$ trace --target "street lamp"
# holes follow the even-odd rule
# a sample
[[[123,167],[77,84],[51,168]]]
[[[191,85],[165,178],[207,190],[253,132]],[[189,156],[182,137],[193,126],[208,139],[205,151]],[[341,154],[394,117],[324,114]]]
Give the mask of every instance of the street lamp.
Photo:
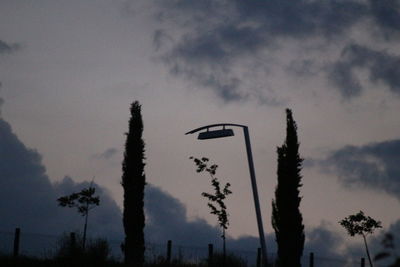
[[[267,259],[267,254],[266,245],[263,226],[260,207],[257,187],[254,167],[251,148],[248,126],[236,124],[226,123],[221,123],[219,124],[214,124],[201,127],[190,131],[186,133],[186,135],[195,133],[203,130],[207,131],[200,132],[197,139],[202,140],[220,138],[234,136],[234,133],[232,129],[226,129],[225,126],[231,126],[240,127],[243,129],[246,147],[249,169],[252,187],[255,208],[261,248],[264,265],[266,267]],[[215,127],[223,127],[222,129],[214,130],[209,129]]]

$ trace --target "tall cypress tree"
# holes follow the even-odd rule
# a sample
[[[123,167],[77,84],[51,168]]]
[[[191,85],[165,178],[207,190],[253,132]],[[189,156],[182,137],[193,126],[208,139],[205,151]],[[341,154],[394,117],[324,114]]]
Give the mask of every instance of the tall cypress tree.
[[[292,115],[292,111],[286,108],[286,120],[287,124],[286,139],[283,145],[277,148],[278,160],[278,166],[277,170],[278,182],[275,192],[275,199],[272,204],[272,224],[275,231],[278,248],[278,256],[279,266],[286,267],[296,267],[301,266],[300,262],[303,252],[305,236],[304,235],[304,226],[302,222],[302,215],[299,209],[301,198],[299,195],[299,189],[302,185],[301,180],[302,177],[300,173],[303,159],[299,155],[299,146],[297,134],[297,127]]]
[[[123,222],[125,233],[124,251],[125,255],[125,263],[130,266],[143,266],[144,262],[144,253],[145,249],[144,240],[144,228],[145,224],[144,207],[144,191],[145,183],[144,162],[145,158],[144,151],[145,144],[142,138],[143,126],[141,111],[141,106],[138,101],[132,103],[130,110],[131,116],[129,123],[129,133],[128,131],[125,147],[124,160],[122,166],[123,173],[122,176],[122,184],[124,192],[124,201]]]

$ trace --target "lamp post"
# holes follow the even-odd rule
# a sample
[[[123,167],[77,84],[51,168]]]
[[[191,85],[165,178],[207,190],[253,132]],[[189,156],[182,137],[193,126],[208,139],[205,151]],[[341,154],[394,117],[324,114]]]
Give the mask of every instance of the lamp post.
[[[248,127],[244,125],[235,124],[229,123],[221,123],[219,124],[214,124],[201,127],[190,131],[186,133],[186,135],[195,133],[206,129],[206,131],[199,133],[198,138],[200,140],[212,139],[225,137],[234,136],[234,133],[232,129],[226,129],[225,126],[230,126],[239,127],[243,129],[246,147],[247,156],[252,188],[255,208],[260,242],[263,260],[264,266],[266,266],[267,260],[267,251],[262,220],[260,207],[257,186],[252,154],[249,133]],[[211,131],[210,128],[216,127],[220,127],[224,127],[221,129]]]

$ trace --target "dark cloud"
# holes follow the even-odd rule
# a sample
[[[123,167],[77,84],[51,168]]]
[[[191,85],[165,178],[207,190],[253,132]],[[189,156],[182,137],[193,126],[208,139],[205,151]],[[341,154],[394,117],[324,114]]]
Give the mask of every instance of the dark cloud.
[[[377,24],[383,31],[384,37],[388,39],[395,38],[397,39],[399,37],[400,27],[400,1],[396,0],[370,0],[371,7],[370,9]]]
[[[56,200],[58,197],[78,191],[90,184],[86,183],[75,183],[72,179],[67,177],[58,183],[52,184],[46,174],[46,171],[41,162],[41,156],[37,151],[27,148],[17,137],[13,132],[9,124],[0,118],[0,155],[2,159],[0,166],[0,213],[3,217],[0,221],[0,229],[5,231],[20,227],[27,232],[54,234],[59,234],[65,231],[70,231],[81,230],[83,223],[83,219],[74,210],[64,209],[57,206]],[[91,216],[89,230],[92,234],[100,234],[115,238],[121,235],[121,215],[119,209],[116,204],[105,190],[97,185],[95,185],[97,192],[100,196],[101,200],[101,205],[91,212]]]
[[[346,99],[356,96],[360,95],[363,88],[359,81],[352,72],[353,70],[353,66],[345,62],[341,61],[336,63],[330,68],[329,73],[329,78],[335,87],[339,89],[342,96]]]
[[[359,147],[353,146],[347,146],[335,151],[325,160],[321,163],[324,170],[338,175],[340,180],[345,186],[354,188],[365,187],[370,189],[383,191],[392,195],[400,199],[400,182],[399,178],[400,174],[400,140],[393,140],[378,143],[374,143]]]
[[[380,82],[386,85],[393,92],[400,95],[400,56],[391,54],[386,51],[381,51],[375,50],[356,44],[352,44],[347,46],[343,49],[341,59],[332,66],[329,72],[329,78],[333,83],[341,92],[344,97],[352,97],[360,94],[362,90],[362,86],[355,73],[355,70],[360,69],[366,69],[369,73],[369,80],[374,83]]]
[[[1,40],[0,41],[0,54],[6,54],[11,53],[19,49],[20,47],[20,45],[16,44],[8,44],[8,43]]]
[[[343,244],[343,240],[340,235],[334,232],[328,224],[324,223],[319,226],[309,230],[306,236],[306,240],[305,251],[312,252],[316,253],[316,255],[332,258],[340,258],[343,256],[339,254],[339,247]]]
[[[117,148],[109,148],[107,149],[103,152],[102,153],[93,155],[94,158],[97,159],[106,159],[106,160],[110,159],[114,156],[119,152]]]
[[[168,42],[172,42],[173,41],[172,37],[167,34],[165,30],[159,29],[155,31],[153,35],[153,45],[157,51]]]
[[[341,1],[337,0],[327,1],[293,1],[289,0],[257,1],[221,1],[213,0],[201,1],[189,0],[185,1],[168,0],[156,2],[157,17],[164,25],[166,29],[156,31],[154,35],[155,46],[158,51],[166,44],[162,53],[162,58],[173,74],[189,80],[202,87],[212,89],[218,97],[228,102],[264,98],[268,104],[274,103],[268,92],[255,89],[253,78],[242,71],[247,68],[263,77],[266,73],[265,66],[274,63],[267,64],[268,56],[275,54],[276,50],[285,43],[293,42],[300,45],[305,40],[323,40],[327,41],[344,39],[354,26],[360,23],[371,23],[385,29],[398,30],[397,23],[398,9],[389,9],[398,6],[398,2],[392,1],[377,1],[373,0],[363,1]],[[351,68],[343,64],[336,64],[332,71],[332,78],[339,86],[346,85],[342,92],[346,95],[357,95],[361,90],[361,86],[355,77],[351,75]],[[168,23],[172,24],[173,29],[169,38],[170,42],[161,42],[168,34]],[[379,74],[373,79],[388,81],[386,74]],[[177,25],[183,34],[176,34]]]
[[[196,219],[192,221],[188,221],[185,206],[178,200],[167,193],[156,187],[148,184],[146,187],[145,201],[146,211],[146,236],[150,242],[163,243],[167,240],[174,240],[175,243],[183,245],[191,245],[196,244],[199,246],[207,246],[208,243],[215,243],[219,242],[220,230],[216,227],[210,226],[204,219]]]

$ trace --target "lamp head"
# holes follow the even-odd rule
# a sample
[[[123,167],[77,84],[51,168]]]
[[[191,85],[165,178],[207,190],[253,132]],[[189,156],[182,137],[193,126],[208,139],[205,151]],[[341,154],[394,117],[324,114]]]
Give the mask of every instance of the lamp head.
[[[225,137],[234,136],[234,133],[232,129],[225,129],[224,127],[224,129],[209,131],[207,128],[207,131],[199,133],[198,138],[200,140],[213,139],[217,138],[221,138]]]

